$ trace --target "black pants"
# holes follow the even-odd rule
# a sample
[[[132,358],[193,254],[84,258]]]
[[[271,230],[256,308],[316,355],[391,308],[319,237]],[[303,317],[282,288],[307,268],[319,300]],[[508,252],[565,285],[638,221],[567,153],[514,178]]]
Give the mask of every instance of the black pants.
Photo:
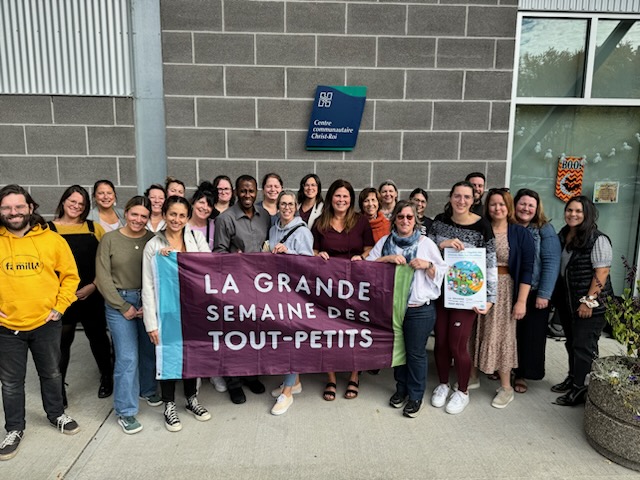
[[[565,346],[568,354],[569,368],[569,375],[573,377],[574,385],[580,387],[584,386],[586,376],[591,370],[591,365],[593,360],[598,357],[598,341],[603,328],[606,322],[603,314],[593,316],[590,318],[579,318],[577,312],[571,312],[568,305],[561,304],[556,306],[559,308],[560,316],[566,337],[566,341]]]
[[[516,378],[522,378],[534,380],[541,380],[545,375],[545,364],[546,340],[550,308],[538,309],[535,306],[537,295],[537,291],[533,291],[529,296],[527,303],[527,312],[524,318],[518,321],[516,332],[517,337],[518,363],[519,367],[515,370]]]
[[[175,402],[175,389],[176,383],[180,380],[162,380],[159,382],[160,384],[162,401],[166,403],[169,402]],[[182,380],[183,384],[185,398],[188,399],[197,393],[197,378],[187,379]]]

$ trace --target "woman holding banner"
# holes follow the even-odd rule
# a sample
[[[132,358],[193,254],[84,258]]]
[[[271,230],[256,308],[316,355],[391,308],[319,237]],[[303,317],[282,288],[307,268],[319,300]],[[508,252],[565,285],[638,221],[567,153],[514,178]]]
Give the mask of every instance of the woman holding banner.
[[[201,232],[193,230],[186,225],[192,214],[192,206],[185,198],[177,196],[171,196],[165,202],[162,209],[164,219],[166,223],[166,228],[157,234],[145,247],[143,261],[142,297],[145,307],[144,324],[151,342],[158,347],[160,343],[159,330],[156,306],[156,295],[154,277],[154,256],[158,253],[167,256],[171,252],[211,252]],[[171,432],[181,431],[182,426],[176,410],[175,397],[175,390],[176,380],[160,380],[162,400],[165,406],[164,413],[165,427]],[[208,421],[211,417],[210,413],[200,405],[197,399],[197,378],[183,379],[184,392],[186,399],[186,410],[192,414],[198,421]]]
[[[468,387],[471,368],[471,360],[468,347],[470,338],[478,314],[486,315],[496,300],[497,265],[494,236],[489,221],[470,211],[473,204],[473,187],[468,181],[460,181],[452,187],[444,213],[437,215],[428,234],[440,249],[452,248],[460,252],[466,248],[486,248],[486,283],[487,301],[485,310],[476,307],[472,310],[446,308],[442,299],[436,303],[437,315],[435,330],[435,359],[440,383],[433,392],[431,402],[434,407],[442,407],[446,405],[446,412],[452,414],[461,413],[469,403]],[[458,378],[458,387],[447,402],[450,393],[449,373],[453,358]]]
[[[326,196],[327,202],[321,215],[314,225],[312,231],[314,242],[313,248],[314,254],[326,260],[332,257],[349,259],[353,261],[360,261],[367,257],[374,244],[372,231],[369,222],[365,216],[356,212],[355,207],[356,199],[354,189],[348,181],[340,179],[333,182],[329,188]],[[322,397],[327,401],[335,400],[337,387],[335,372],[328,372],[328,380]],[[350,375],[347,389],[343,398],[352,399],[357,397],[359,392],[358,371],[353,371]]]
[[[409,265],[414,271],[403,327],[406,361],[405,365],[394,367],[394,377],[396,381],[396,391],[388,402],[395,408],[403,408],[403,415],[412,418],[417,417],[422,406],[427,374],[427,364],[426,343],[435,323],[435,309],[434,300],[440,297],[442,284],[447,268],[437,247],[434,242],[421,234],[415,205],[406,201],[399,201],[396,206],[391,217],[392,230],[390,234],[381,238],[376,244],[367,258],[370,261],[384,262],[399,265]]]
[[[303,219],[295,214],[298,209],[296,195],[292,192],[284,190],[278,196],[277,203],[279,218],[276,224],[271,227],[269,234],[269,243],[272,253],[313,256],[313,236]],[[271,392],[273,397],[276,397],[276,402],[271,411],[272,415],[280,415],[285,413],[293,402],[292,394],[298,394],[303,390],[297,374],[291,373],[286,375],[282,385]]]
[[[142,319],[143,313],[141,298],[142,276],[142,256],[146,243],[153,238],[154,234],[145,228],[151,213],[151,207],[149,199],[143,196],[134,196],[127,204],[124,212],[125,226],[119,229],[104,235],[98,248],[96,260],[96,284],[105,301],[105,311],[107,322],[112,338],[115,355],[114,386],[114,408],[120,425],[125,434],[134,434],[142,430],[142,426],[135,417],[138,412],[139,396],[144,398],[150,406],[158,406],[162,403],[156,391],[154,350],[145,332]]]

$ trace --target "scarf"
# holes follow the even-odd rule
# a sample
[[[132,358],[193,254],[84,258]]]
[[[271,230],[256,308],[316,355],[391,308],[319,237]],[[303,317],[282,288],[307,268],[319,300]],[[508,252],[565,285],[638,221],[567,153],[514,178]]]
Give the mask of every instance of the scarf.
[[[392,255],[396,255],[396,247],[402,248],[402,254],[408,263],[416,257],[419,240],[421,236],[420,230],[415,230],[411,236],[407,237],[400,237],[394,229],[387,238],[382,249],[382,256]]]

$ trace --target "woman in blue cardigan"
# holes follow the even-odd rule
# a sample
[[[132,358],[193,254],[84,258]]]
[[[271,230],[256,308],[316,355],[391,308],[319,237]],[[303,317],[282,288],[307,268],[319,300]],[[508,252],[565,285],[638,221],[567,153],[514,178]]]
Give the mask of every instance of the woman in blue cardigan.
[[[515,216],[518,223],[529,230],[533,236],[535,248],[534,267],[530,293],[527,303],[527,313],[517,326],[518,354],[518,367],[515,371],[515,378],[514,387],[516,392],[525,393],[528,388],[526,379],[541,380],[545,375],[545,358],[547,329],[551,299],[560,270],[561,251],[560,240],[553,227],[545,216],[542,203],[537,192],[526,188],[518,191],[515,197]]]
[[[484,216],[490,220],[495,238],[498,269],[498,287],[497,302],[489,313],[478,321],[474,354],[475,365],[485,373],[499,372],[501,385],[491,404],[496,408],[505,408],[514,398],[514,390],[511,385],[511,371],[518,366],[516,332],[516,323],[526,315],[526,304],[531,285],[533,271],[535,250],[533,237],[526,229],[515,223],[513,199],[507,189],[491,189],[488,193]]]

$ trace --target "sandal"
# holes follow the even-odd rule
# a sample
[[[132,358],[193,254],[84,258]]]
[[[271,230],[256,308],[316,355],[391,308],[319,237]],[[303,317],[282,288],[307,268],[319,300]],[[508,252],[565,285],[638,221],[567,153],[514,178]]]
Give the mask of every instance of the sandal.
[[[330,382],[328,383],[327,383],[325,387],[325,391],[323,393],[323,399],[326,401],[331,401],[335,400],[336,396],[336,390],[337,386],[336,383]],[[334,390],[330,390],[328,389],[333,388]]]
[[[358,396],[359,392],[358,387],[359,389],[359,383],[350,380],[348,383],[348,387],[344,395],[345,400],[346,399],[354,399]],[[351,388],[349,387],[354,387],[357,389]]]
[[[521,378],[517,378],[514,382],[514,388],[515,392],[519,393],[523,393],[527,392],[528,388],[528,385],[525,379]]]
[[[495,381],[500,379],[499,375],[497,372],[493,372],[495,373],[487,374],[487,378],[490,380],[494,380]]]

